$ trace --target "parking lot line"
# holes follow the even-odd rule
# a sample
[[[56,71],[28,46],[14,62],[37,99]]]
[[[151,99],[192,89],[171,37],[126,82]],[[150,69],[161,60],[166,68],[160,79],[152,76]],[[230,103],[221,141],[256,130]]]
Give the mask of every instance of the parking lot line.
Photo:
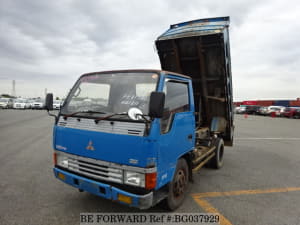
[[[218,214],[220,218],[219,223],[221,225],[232,225],[232,223],[226,218],[215,208],[207,201],[202,198],[193,197],[195,201],[196,201],[198,205],[202,207],[207,213],[213,213]]]
[[[259,194],[274,193],[287,192],[296,191],[300,191],[300,187],[289,187],[285,188],[281,188],[265,189],[247,190],[232,191],[226,192],[212,192],[200,193],[192,194],[192,197],[199,198],[214,197],[227,196],[240,195]]]
[[[232,225],[232,223],[215,208],[207,201],[203,198],[216,197],[229,196],[248,195],[261,194],[280,193],[296,191],[300,191],[300,187],[288,187],[286,188],[280,188],[264,189],[244,190],[233,191],[221,192],[211,192],[199,193],[191,194],[191,195],[196,203],[208,213],[215,213],[219,214],[220,218],[220,225]]]

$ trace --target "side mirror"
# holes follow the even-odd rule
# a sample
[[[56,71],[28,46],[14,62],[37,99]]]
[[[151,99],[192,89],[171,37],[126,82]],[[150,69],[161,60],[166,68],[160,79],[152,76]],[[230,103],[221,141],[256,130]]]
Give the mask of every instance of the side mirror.
[[[47,111],[53,110],[53,94],[52,93],[48,93],[46,96],[46,98],[45,107]]]
[[[149,111],[149,116],[153,118],[162,118],[163,114],[163,112],[165,101],[165,93],[163,92],[152,92],[150,96]]]

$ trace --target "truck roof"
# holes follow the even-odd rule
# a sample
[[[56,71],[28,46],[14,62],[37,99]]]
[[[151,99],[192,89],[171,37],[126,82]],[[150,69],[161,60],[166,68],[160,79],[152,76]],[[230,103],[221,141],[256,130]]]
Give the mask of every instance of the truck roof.
[[[163,70],[153,69],[128,69],[126,70],[114,70],[106,71],[92,72],[83,74],[82,76],[92,75],[97,74],[114,73],[120,73],[137,72],[148,72],[161,73],[165,73],[174,75],[186,78],[191,79],[191,77],[186,75],[180,74],[175,72]]]
[[[157,38],[157,40],[164,40],[177,38],[184,37],[206,35],[212,34],[219,33],[223,32],[224,28],[225,28],[229,26],[230,18],[228,17],[218,17],[216,18],[210,18],[194,20],[186,22],[170,25],[170,27],[167,31]]]

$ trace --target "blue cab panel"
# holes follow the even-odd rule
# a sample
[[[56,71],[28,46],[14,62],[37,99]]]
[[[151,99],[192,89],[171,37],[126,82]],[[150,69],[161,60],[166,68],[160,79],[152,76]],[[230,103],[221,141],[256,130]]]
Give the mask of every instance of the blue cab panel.
[[[153,142],[145,137],[108,133],[100,132],[56,126],[55,131],[56,136],[55,141],[55,149],[61,151],[85,157],[106,161],[126,165],[141,167],[146,167],[150,164],[150,159],[156,158],[156,154],[153,148]]]

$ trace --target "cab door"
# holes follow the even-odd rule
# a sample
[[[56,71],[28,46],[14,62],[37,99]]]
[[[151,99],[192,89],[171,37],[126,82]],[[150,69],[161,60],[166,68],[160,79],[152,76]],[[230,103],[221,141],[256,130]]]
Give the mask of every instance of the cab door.
[[[189,79],[177,78],[173,76],[166,76],[164,83],[163,92],[165,92],[165,99],[164,114],[160,121],[160,138],[159,165],[160,169],[159,170],[161,174],[158,174],[158,180],[160,180],[160,186],[161,186],[171,180],[175,169],[178,158],[193,149],[195,142],[195,125],[194,106],[191,82]]]

